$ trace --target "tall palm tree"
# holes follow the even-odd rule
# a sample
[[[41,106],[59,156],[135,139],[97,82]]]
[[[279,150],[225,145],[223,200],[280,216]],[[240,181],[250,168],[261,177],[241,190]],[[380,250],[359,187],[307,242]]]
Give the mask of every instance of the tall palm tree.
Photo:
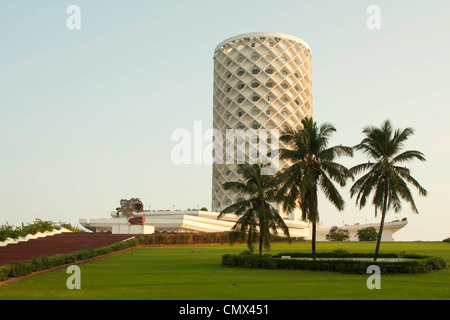
[[[418,213],[411,191],[408,186],[408,183],[417,188],[420,195],[427,196],[427,191],[410,175],[410,170],[405,167],[404,163],[414,160],[426,161],[423,153],[415,150],[402,151],[405,142],[410,135],[414,134],[414,130],[410,128],[393,130],[392,125],[389,121],[385,121],[380,128],[374,127],[366,127],[363,131],[365,138],[355,148],[355,150],[360,150],[369,158],[368,162],[357,165],[349,170],[355,175],[365,173],[362,177],[357,180],[350,189],[350,193],[352,197],[356,195],[356,204],[359,204],[360,209],[364,207],[371,193],[373,193],[372,203],[375,208],[375,217],[380,209],[382,214],[374,258],[374,262],[377,260],[384,224],[386,213],[392,208],[396,213],[402,209],[402,199],[409,203],[413,212]]]
[[[230,233],[230,240],[233,242],[247,238],[248,249],[253,253],[253,244],[259,233],[259,254],[262,255],[262,248],[270,249],[270,233],[277,234],[277,229],[280,228],[290,241],[289,230],[284,221],[272,204],[275,200],[279,185],[274,176],[261,174],[261,169],[268,165],[256,164],[240,164],[239,168],[242,172],[244,182],[227,182],[223,185],[225,190],[232,190],[237,192],[243,196],[243,200],[238,201],[222,210],[218,217],[218,219],[227,213],[234,213],[240,217]]]
[[[301,121],[303,128],[299,130],[286,132],[279,139],[289,147],[285,149],[280,149],[280,158],[291,161],[292,165],[284,171],[279,174],[279,178],[283,183],[277,198],[286,212],[291,212],[300,206],[302,213],[302,220],[312,222],[312,257],[316,260],[316,225],[319,221],[318,200],[318,193],[320,189],[329,201],[341,212],[344,207],[344,200],[334,184],[333,180],[340,186],[345,186],[347,180],[351,175],[348,169],[334,160],[339,156],[353,156],[353,151],[351,147],[341,146],[328,147],[330,137],[337,130],[330,124],[325,123],[319,128],[312,118],[306,118]]]

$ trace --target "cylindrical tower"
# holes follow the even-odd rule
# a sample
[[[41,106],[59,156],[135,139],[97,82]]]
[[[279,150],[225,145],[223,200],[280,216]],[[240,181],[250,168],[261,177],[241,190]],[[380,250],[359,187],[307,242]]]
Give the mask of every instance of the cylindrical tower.
[[[232,37],[220,43],[215,50],[214,59],[213,127],[225,135],[227,129],[279,129],[281,133],[288,129],[297,129],[301,126],[300,122],[303,118],[312,116],[311,50],[307,43],[296,37],[284,34],[260,32],[244,34]],[[237,162],[230,164],[226,160],[222,163],[213,163],[212,192],[212,211],[220,211],[227,206],[237,201],[241,196],[223,189],[222,185],[228,181],[240,181]],[[280,168],[282,169],[288,164],[280,161]]]

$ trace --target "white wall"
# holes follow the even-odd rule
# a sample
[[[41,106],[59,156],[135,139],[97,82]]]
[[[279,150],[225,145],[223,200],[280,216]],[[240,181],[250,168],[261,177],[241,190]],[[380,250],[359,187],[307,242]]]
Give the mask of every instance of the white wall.
[[[153,231],[155,231],[153,226],[145,225],[135,225],[121,224],[117,224],[112,226],[112,234],[150,234],[155,232]]]

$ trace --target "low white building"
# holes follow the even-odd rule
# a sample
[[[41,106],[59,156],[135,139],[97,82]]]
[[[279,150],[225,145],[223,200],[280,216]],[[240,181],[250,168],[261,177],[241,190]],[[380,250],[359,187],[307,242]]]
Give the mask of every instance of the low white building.
[[[195,211],[145,211],[133,213],[135,218],[141,217],[137,223],[132,220],[122,216],[118,216],[115,212],[111,212],[111,218],[97,219],[80,219],[80,224],[84,227],[94,232],[106,232],[116,234],[150,234],[156,232],[225,232],[230,230],[236,223],[239,217],[233,214],[226,214],[219,219],[217,219],[219,212]],[[285,219],[285,222],[289,229],[291,237],[302,237],[308,240],[311,240],[311,231],[310,224],[302,221]],[[382,241],[393,241],[393,234],[405,226],[407,221],[385,223],[383,232]],[[373,224],[366,224],[341,227],[349,230],[351,241],[358,241],[356,234],[358,230],[373,227],[378,231],[379,225]],[[316,238],[319,241],[326,241],[325,237],[330,228],[322,228],[318,226]],[[280,229],[279,236],[284,235]]]
[[[384,225],[381,241],[394,241],[393,234],[395,233],[407,225],[407,221],[406,220],[402,221],[386,222]],[[378,232],[380,227],[379,223],[371,223],[373,224],[356,225],[352,225],[338,226],[339,229],[345,229],[349,231],[350,241],[359,241],[357,234],[358,230],[367,228],[372,227]],[[316,241],[327,241],[326,236],[329,232],[332,227],[328,228],[319,228],[316,235]]]

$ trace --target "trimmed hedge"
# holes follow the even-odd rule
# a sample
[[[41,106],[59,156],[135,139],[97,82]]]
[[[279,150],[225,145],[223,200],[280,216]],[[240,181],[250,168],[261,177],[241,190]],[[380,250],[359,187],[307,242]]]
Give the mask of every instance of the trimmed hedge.
[[[137,235],[136,237],[140,245],[164,245],[185,244],[208,243],[224,243],[228,241],[228,232],[224,232],[220,233],[157,233],[144,235],[144,234]]]
[[[230,242],[229,236],[230,232],[220,232],[216,233],[157,233],[144,235],[142,234],[136,236],[140,244],[145,245],[165,245],[188,244],[215,243],[223,244]],[[287,241],[286,237],[271,235],[271,242],[283,241]],[[304,241],[305,239],[301,237],[297,238],[291,238],[291,240],[296,241]]]
[[[334,258],[337,260],[307,260],[285,259],[281,258],[282,256],[299,257],[311,257],[311,254],[301,253],[285,253],[272,256],[268,255],[259,256],[245,252],[237,255],[226,254],[222,256],[222,265],[230,267],[258,268],[267,269],[280,269],[299,270],[322,271],[361,274],[366,274],[367,268],[371,265],[375,265],[379,266],[382,274],[417,273],[429,272],[446,268],[446,263],[442,258],[426,256],[412,255],[383,254],[379,254],[378,258],[408,258],[413,260],[395,262],[387,261],[366,261],[350,260],[347,258],[373,258],[373,254],[360,254],[354,253],[340,254],[332,252],[327,252],[317,253],[317,258]]]

